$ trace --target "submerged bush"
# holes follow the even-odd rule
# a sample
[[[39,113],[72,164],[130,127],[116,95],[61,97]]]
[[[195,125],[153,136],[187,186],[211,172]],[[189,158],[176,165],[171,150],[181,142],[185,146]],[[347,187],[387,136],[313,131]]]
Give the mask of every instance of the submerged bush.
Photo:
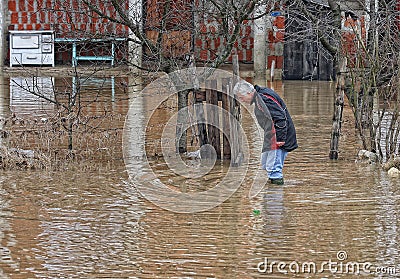
[[[81,166],[87,168],[95,168],[101,165],[107,165],[115,161],[122,161],[122,150],[121,146],[123,122],[124,119],[122,115],[110,115],[96,116],[90,121],[91,125],[76,125],[73,141],[74,141],[74,150],[68,150],[68,135],[62,126],[63,119],[56,116],[45,118],[20,118],[13,115],[8,118],[3,120],[3,127],[0,131],[1,136],[0,147],[0,168],[5,169],[43,169],[54,170],[74,166]]]

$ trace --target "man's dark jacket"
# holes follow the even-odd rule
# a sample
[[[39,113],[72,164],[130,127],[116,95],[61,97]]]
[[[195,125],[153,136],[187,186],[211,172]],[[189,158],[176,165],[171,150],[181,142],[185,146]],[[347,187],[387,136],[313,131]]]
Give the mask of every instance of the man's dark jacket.
[[[295,128],[291,117],[284,102],[276,92],[269,88],[260,87],[256,84],[255,87],[256,93],[252,102],[255,102],[255,114],[260,126],[264,129],[264,143],[262,152],[268,151],[277,148],[274,146],[276,142],[286,142],[280,148],[288,152],[298,148]],[[276,141],[273,135],[274,131],[276,134]],[[272,128],[272,122],[274,128]]]

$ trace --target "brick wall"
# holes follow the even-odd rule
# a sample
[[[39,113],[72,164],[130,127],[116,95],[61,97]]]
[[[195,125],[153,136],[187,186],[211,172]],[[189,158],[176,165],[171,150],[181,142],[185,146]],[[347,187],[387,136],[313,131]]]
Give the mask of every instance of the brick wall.
[[[400,0],[398,0],[397,3],[397,18],[396,16],[397,20],[397,25],[400,30]]]
[[[8,7],[10,19],[9,30],[55,30],[58,37],[67,37],[72,35],[87,34],[87,32],[94,34],[107,34],[119,36],[127,36],[128,32],[127,27],[100,18],[92,12],[79,0],[8,0]],[[109,16],[117,16],[114,9],[107,1],[95,0],[91,0],[94,5]]]
[[[348,60],[348,67],[361,67],[365,65],[365,54],[362,46],[359,41],[360,37],[366,44],[366,32],[365,17],[361,15],[359,19],[354,19],[349,16],[347,17],[342,17],[342,24],[343,48],[344,54]]]
[[[218,34],[219,30],[217,30],[218,26],[217,24],[210,20],[211,21],[201,21],[199,31],[195,39],[195,53],[199,60],[204,61],[213,61],[216,57],[217,53],[221,53],[226,43],[226,42],[223,36]],[[253,56],[254,38],[254,31],[253,33],[251,22],[246,22],[240,30],[239,40],[235,43],[234,48],[237,49],[237,53],[239,57],[239,61],[252,61]],[[228,60],[231,61],[233,57],[229,56]]]
[[[272,61],[275,61],[275,69],[283,69],[283,64],[284,58],[283,54],[284,46],[285,24],[285,17],[281,16],[279,12],[277,12],[277,15],[271,16],[269,18],[271,22],[271,28],[269,28],[267,38],[267,45],[269,46],[269,50],[266,50],[268,54],[267,61],[267,68],[271,70]]]
[[[8,0],[8,5],[9,21],[8,30],[54,30],[56,38],[62,37],[77,38],[97,36],[107,36],[128,37],[128,29],[126,26],[109,21],[101,18],[93,12],[89,11],[86,5],[79,0]],[[61,45],[56,48],[55,60],[59,62],[71,62],[71,45]],[[108,16],[117,18],[116,11],[111,5],[109,1],[92,0],[92,4]],[[79,48],[87,55],[94,55],[100,52],[109,52],[109,47],[101,48],[100,46],[92,44]],[[120,44],[116,51],[116,55],[117,59],[126,56],[126,45]]]
[[[147,38],[156,44],[160,34],[160,30],[165,29],[161,34],[161,36],[163,50],[163,55],[167,57],[182,57],[191,51],[191,41],[193,25],[191,8],[192,6],[192,0],[177,0],[173,1],[157,0],[147,0],[144,9],[145,18],[144,23],[144,31],[146,34]],[[149,49],[145,47],[145,54],[149,57],[159,55],[156,53],[152,53]],[[165,26],[161,26],[162,20],[165,24]]]
[[[79,0],[8,0],[9,20],[8,30],[54,30],[57,37],[87,37],[88,33],[124,37],[128,37],[128,27],[102,19],[92,12]],[[170,42],[166,47],[165,52],[169,55],[181,55],[189,52],[192,35],[188,30],[176,30],[177,25],[182,27],[192,23],[186,19],[192,16],[184,13],[190,11],[191,0],[177,0],[173,2],[174,8],[180,12],[172,15],[169,28],[171,31],[162,38]],[[226,42],[223,37],[218,34],[217,25],[211,20],[204,19],[200,22],[199,31],[194,39],[194,49],[198,60],[211,61],[215,58],[217,53],[222,51]],[[284,16],[271,16],[272,27],[267,31],[268,59],[268,68],[270,68],[272,61],[276,62],[275,67],[280,70],[283,66],[283,42],[285,23]],[[240,30],[239,40],[234,45],[241,62],[253,62],[254,37],[253,22],[249,21],[244,23]],[[149,37],[158,37],[157,23],[163,10],[163,2],[159,0],[148,0],[145,8],[147,13],[146,26]],[[101,10],[108,16],[115,17],[116,13],[109,1],[91,0],[94,6]],[[56,60],[69,60],[66,53],[57,55]],[[231,55],[227,61],[231,61]]]
[[[202,21],[200,25],[200,31],[195,39],[195,52],[199,60],[204,61],[211,61],[215,59],[217,51],[219,54],[223,49],[226,42],[223,36],[218,35],[217,25],[210,21],[206,22]],[[265,50],[268,55],[268,68],[270,68],[273,60],[275,60],[275,68],[279,69],[283,69],[283,46],[285,23],[285,17],[278,15],[280,16],[270,16],[271,26],[267,31],[267,46],[270,48]],[[239,38],[234,47],[237,51],[238,57],[240,62],[246,62],[250,63],[253,62],[254,48],[254,37],[253,22],[248,21],[243,24],[240,30]],[[232,60],[232,56],[228,56],[228,61]]]

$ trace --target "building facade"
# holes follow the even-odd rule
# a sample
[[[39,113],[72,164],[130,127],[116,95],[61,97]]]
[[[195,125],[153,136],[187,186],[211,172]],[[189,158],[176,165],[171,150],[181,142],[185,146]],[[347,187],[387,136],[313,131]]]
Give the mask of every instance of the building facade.
[[[6,39],[10,30],[54,30],[56,38],[83,38],[88,36],[95,37],[107,36],[125,38],[130,37],[128,26],[109,19],[113,18],[118,19],[118,13],[109,1],[93,0],[89,1],[91,8],[81,0],[3,0],[1,23],[2,29],[3,52],[2,63],[7,65],[8,49]],[[310,40],[316,42],[317,38],[310,36],[308,42],[285,42],[285,32],[291,31],[287,25],[287,19],[278,4],[268,15],[257,21],[245,21],[240,30],[240,39],[236,42],[234,47],[241,63],[253,63],[264,70],[274,68],[278,76],[282,75],[288,79],[330,79],[333,75],[332,59],[325,53],[321,53],[320,48]],[[212,61],[225,45],[224,37],[219,34],[215,24],[214,19],[192,14],[193,0],[176,0],[171,2],[179,12],[173,18],[167,32],[163,36],[163,40],[168,41],[171,55],[178,55],[189,52],[194,52],[197,61]],[[157,29],[164,2],[157,0],[127,0],[121,8],[128,11],[134,6],[139,6],[143,8],[143,25],[146,29],[146,36],[157,38]],[[57,64],[68,63],[71,59],[71,50],[58,48],[55,59]],[[187,32],[179,31],[179,37],[174,34],[177,25],[183,26],[186,24],[195,25],[195,28],[188,28]],[[327,1],[323,0],[306,1],[310,5],[327,6]],[[121,46],[118,50],[117,57],[123,59],[128,47]],[[364,18],[360,20],[360,31],[365,24]],[[347,39],[351,40],[352,32],[349,28]],[[93,9],[105,15],[100,17]],[[398,7],[400,10],[400,0],[398,0]],[[93,53],[101,51],[96,48]],[[227,61],[232,61],[230,56]],[[349,3],[358,1],[346,1]]]

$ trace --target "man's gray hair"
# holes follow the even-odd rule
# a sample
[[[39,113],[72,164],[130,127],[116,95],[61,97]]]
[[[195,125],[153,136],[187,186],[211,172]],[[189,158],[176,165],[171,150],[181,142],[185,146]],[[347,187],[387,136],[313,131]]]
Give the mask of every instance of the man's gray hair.
[[[244,96],[250,93],[250,92],[254,92],[254,86],[248,82],[243,80],[241,80],[234,86],[233,93],[235,96],[240,95]]]

